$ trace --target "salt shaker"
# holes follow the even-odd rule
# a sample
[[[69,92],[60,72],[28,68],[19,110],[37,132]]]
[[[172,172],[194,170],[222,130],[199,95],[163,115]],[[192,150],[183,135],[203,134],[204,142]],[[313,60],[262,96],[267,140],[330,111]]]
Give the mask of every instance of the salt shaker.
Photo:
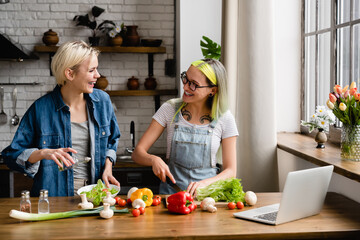
[[[49,190],[43,189],[41,190],[40,191],[40,195],[38,205],[38,213],[41,214],[46,214],[50,212],[49,209],[48,191]]]
[[[64,165],[60,159],[59,160],[63,167],[58,167],[60,171],[68,170],[69,169],[73,168],[75,166],[79,165],[81,163],[88,163],[91,159],[90,157],[86,157],[83,159],[78,159],[78,158],[74,156],[72,157],[75,162],[74,164],[68,167]]]
[[[21,192],[20,209],[20,211],[31,213],[31,209],[30,192],[27,190],[25,190]]]

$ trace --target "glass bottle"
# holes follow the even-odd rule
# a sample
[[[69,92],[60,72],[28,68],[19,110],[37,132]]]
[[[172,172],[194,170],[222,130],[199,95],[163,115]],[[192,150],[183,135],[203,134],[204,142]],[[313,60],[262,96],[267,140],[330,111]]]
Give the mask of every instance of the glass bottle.
[[[48,191],[49,190],[43,189],[41,190],[40,191],[40,195],[38,205],[38,213],[41,214],[46,214],[50,212],[49,209]]]
[[[31,213],[31,209],[30,192],[27,190],[25,190],[21,192],[20,209],[20,211]]]
[[[70,169],[74,167],[75,166],[79,165],[81,163],[88,163],[91,159],[90,157],[86,157],[83,159],[78,159],[78,158],[74,156],[72,157],[75,162],[74,164],[68,167],[64,165],[60,159],[58,159],[60,163],[61,163],[63,167],[58,167],[60,171],[62,171]]]

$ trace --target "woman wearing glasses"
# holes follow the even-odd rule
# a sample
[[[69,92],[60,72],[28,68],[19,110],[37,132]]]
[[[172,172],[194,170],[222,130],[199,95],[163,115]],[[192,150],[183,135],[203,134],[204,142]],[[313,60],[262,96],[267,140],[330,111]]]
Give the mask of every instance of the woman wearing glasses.
[[[160,194],[171,194],[176,192],[171,183],[175,183],[182,189],[196,196],[196,189],[206,186],[218,180],[236,176],[236,139],[238,132],[234,118],[228,109],[227,100],[227,94],[226,71],[224,67],[219,61],[211,59],[205,59],[193,62],[187,71],[181,74],[184,92],[182,98],[170,100],[163,104],[155,114],[150,125],[140,140],[132,155],[134,161],[143,165],[152,166],[153,173],[161,180],[160,189]],[[167,144],[166,163],[159,157],[148,153],[149,149],[162,134],[167,127]],[[218,175],[217,160],[218,155],[222,160],[223,169]]]

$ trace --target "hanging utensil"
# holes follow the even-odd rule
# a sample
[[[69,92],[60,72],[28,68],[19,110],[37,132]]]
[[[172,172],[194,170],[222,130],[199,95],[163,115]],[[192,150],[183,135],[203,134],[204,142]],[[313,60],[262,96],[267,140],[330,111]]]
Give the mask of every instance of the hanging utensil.
[[[11,124],[15,126],[19,123],[19,118],[16,113],[17,96],[17,88],[15,87],[13,91],[13,108],[14,114],[12,118],[11,119]]]
[[[4,88],[2,87],[0,87],[0,94],[1,104],[0,119],[0,124],[6,124],[7,122],[7,116],[5,112],[3,110],[4,94]]]

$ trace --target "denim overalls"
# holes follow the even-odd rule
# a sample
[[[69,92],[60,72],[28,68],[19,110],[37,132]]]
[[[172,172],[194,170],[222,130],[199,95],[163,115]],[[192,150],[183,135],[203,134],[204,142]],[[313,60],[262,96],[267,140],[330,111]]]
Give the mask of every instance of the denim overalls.
[[[186,190],[190,182],[196,182],[215,176],[217,173],[216,165],[212,166],[211,159],[211,141],[214,127],[216,126],[216,121],[212,121],[207,128],[202,128],[200,129],[192,127],[178,125],[179,117],[181,113],[179,112],[174,119],[175,127],[174,134],[172,139],[170,157],[168,164],[170,170],[176,181],[176,183],[181,189]],[[177,192],[168,184],[161,182],[160,185],[160,194],[172,194]],[[175,111],[179,108],[181,103],[175,105]]]

